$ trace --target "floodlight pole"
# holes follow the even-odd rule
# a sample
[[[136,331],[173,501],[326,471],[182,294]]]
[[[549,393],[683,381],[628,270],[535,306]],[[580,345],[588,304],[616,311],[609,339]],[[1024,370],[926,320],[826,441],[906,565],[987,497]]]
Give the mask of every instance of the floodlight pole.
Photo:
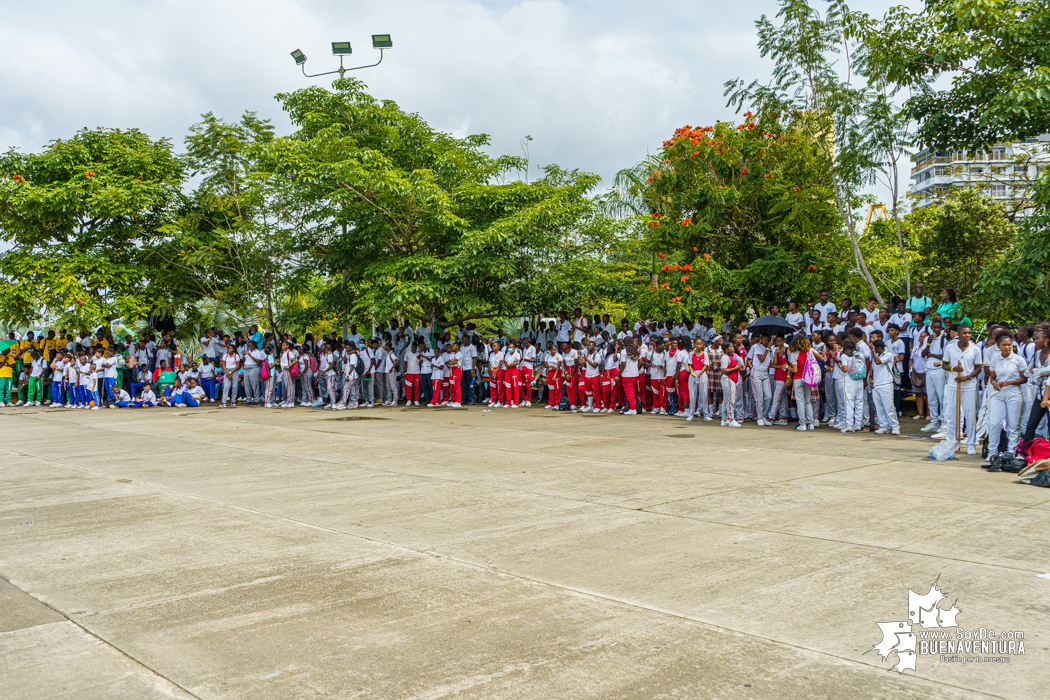
[[[341,80],[347,72],[372,67],[378,66],[382,61],[385,48],[377,48],[380,52],[380,59],[374,64],[365,65],[356,67],[344,68],[343,63],[343,56],[340,54],[340,67],[336,70],[311,75],[305,73],[305,60],[300,64],[303,72],[304,76],[310,78],[323,76],[338,73]]]

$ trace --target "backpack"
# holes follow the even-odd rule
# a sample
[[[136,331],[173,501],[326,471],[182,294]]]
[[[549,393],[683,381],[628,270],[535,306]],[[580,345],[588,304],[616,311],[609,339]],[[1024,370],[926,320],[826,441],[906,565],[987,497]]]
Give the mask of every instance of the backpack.
[[[309,358],[309,365],[312,373],[316,374],[318,367],[318,362],[317,357],[310,353]]]
[[[263,361],[260,366],[260,379],[269,379],[271,375],[271,372],[267,361]]]
[[[364,374],[365,368],[363,360],[360,355],[361,354],[356,354],[357,360],[357,370],[358,376],[362,376]]]
[[[806,354],[806,363],[803,369],[803,384],[808,387],[819,387],[822,377],[821,369],[818,362],[814,359],[810,353]]]
[[[1043,474],[1050,469],[1050,460],[1043,460],[1035,462],[1021,470],[1018,474],[1018,478],[1022,483],[1031,484],[1037,476]],[[1044,483],[1050,477],[1042,477]]]
[[[866,376],[866,365],[863,357],[855,354],[849,358],[847,362],[846,372],[849,377],[856,380],[863,380]]]
[[[1050,470],[1045,470],[1038,473],[1029,483],[1029,485],[1044,487],[1050,487]]]
[[[300,375],[300,370],[299,363],[296,359],[290,366],[288,371],[290,376],[293,378],[298,378]]]
[[[1050,441],[1037,437],[1032,440],[1025,448],[1023,453],[1027,463],[1030,464],[1050,458]]]

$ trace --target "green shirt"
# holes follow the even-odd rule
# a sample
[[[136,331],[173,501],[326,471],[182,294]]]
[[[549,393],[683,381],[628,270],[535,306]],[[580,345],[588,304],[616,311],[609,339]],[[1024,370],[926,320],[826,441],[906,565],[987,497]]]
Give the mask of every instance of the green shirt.
[[[925,312],[926,309],[932,307],[932,300],[928,297],[916,297],[914,296],[907,301],[906,306],[907,310],[913,314],[921,312]]]

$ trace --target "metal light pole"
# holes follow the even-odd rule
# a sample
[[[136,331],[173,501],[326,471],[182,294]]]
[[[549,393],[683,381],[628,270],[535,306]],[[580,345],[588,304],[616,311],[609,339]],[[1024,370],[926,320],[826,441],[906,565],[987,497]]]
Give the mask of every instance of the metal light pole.
[[[381,34],[371,36],[373,48],[380,51],[380,58],[376,63],[367,65],[347,68],[343,65],[344,56],[352,54],[352,48],[350,42],[331,42],[333,55],[339,56],[341,66],[335,70],[311,75],[305,73],[305,64],[308,58],[299,48],[290,53],[296,64],[300,66],[305,77],[311,78],[338,73],[340,79],[344,78],[346,72],[377,66],[382,62],[384,50],[393,48],[390,34]],[[347,338],[349,329],[348,314],[344,310],[343,319],[343,339]],[[344,269],[342,273],[342,281],[345,292],[347,273]],[[344,221],[342,228],[344,239],[348,228]]]
[[[340,79],[344,77],[346,72],[377,66],[382,62],[384,51],[393,47],[390,34],[381,34],[372,36],[372,42],[373,48],[380,51],[380,59],[376,63],[348,68],[343,65],[344,56],[352,54],[351,42],[332,42],[332,54],[340,58],[340,67],[335,70],[311,75],[305,73],[305,64],[308,58],[300,49],[290,52],[297,65],[301,66],[304,76],[310,78],[338,73]]]

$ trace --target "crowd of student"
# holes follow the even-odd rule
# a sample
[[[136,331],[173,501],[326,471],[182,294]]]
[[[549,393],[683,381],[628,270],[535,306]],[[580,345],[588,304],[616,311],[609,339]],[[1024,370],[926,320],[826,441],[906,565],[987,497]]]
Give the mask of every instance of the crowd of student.
[[[621,320],[617,328],[608,316],[586,317],[580,309],[532,329],[526,321],[515,337],[481,338],[472,323],[455,327],[380,324],[368,339],[353,326],[345,339],[335,334],[275,337],[252,328],[229,336],[211,328],[188,358],[170,334],[115,341],[104,334],[28,333],[0,356],[0,404],[79,408],[171,406],[194,407],[204,403],[290,408],[296,405],[337,410],[399,405],[436,407],[484,403],[495,409],[533,406],[587,413],[653,414],[720,421],[726,427],[786,425],[790,419],[799,431],[812,431],[822,424],[847,432],[900,433],[901,398],[912,394],[924,432],[964,442],[972,455],[982,437],[990,438],[989,459],[999,452],[1014,453],[1021,433],[1027,444],[1036,433],[1045,436],[1050,366],[1050,322],[1013,328],[989,323],[979,344],[951,289],[945,291],[936,307],[918,285],[915,295],[881,308],[873,297],[862,309],[846,298],[837,306],[825,293],[804,307],[789,302],[780,331],[751,332],[746,321],[725,319],[717,329],[712,318],[679,321]]]

